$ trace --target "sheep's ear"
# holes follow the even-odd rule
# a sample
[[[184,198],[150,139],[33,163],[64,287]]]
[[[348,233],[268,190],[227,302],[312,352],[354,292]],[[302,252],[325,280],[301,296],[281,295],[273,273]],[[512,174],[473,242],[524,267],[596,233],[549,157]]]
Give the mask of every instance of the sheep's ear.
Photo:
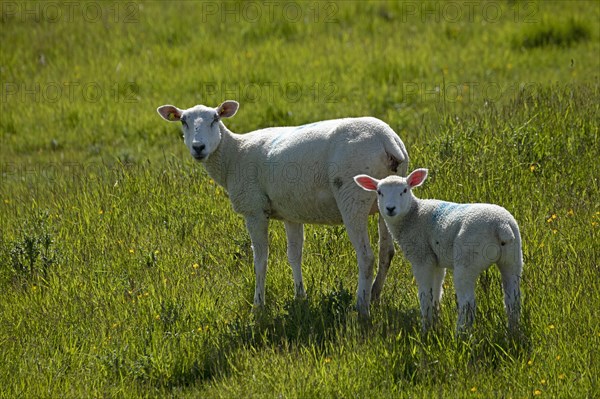
[[[420,186],[425,180],[426,179],[428,174],[428,170],[426,169],[417,169],[412,172],[411,172],[407,178],[407,182],[411,188]]]
[[[172,105],[164,105],[158,108],[157,107],[157,111],[161,116],[161,117],[168,121],[175,122],[180,121],[181,117],[183,111]]]
[[[239,103],[236,101],[231,100],[227,100],[222,103],[218,108],[217,106],[217,112],[219,116],[219,117],[223,117],[227,118],[231,117],[235,115],[239,107]]]
[[[358,175],[354,177],[356,184],[365,190],[370,191],[376,191],[379,181],[367,175]]]

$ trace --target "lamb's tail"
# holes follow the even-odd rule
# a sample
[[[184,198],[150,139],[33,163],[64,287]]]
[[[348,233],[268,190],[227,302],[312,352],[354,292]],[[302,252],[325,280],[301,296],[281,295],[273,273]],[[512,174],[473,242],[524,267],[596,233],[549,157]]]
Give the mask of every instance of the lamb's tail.
[[[391,172],[404,176],[408,173],[408,167],[409,159],[407,151],[401,139],[396,135],[393,136],[393,141],[385,140],[384,144],[384,148],[388,157],[388,167]]]
[[[506,222],[499,224],[497,228],[497,234],[501,245],[504,245],[512,243],[516,238],[515,232],[514,232],[512,227],[509,222]]]

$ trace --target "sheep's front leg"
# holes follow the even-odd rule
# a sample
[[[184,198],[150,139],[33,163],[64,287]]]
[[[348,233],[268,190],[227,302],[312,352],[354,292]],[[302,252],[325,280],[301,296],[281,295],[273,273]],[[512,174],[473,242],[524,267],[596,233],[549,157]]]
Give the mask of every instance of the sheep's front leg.
[[[292,269],[295,287],[295,294],[296,298],[305,298],[306,294],[303,280],[301,267],[302,259],[302,253],[304,238],[304,233],[303,224],[291,222],[284,222],[287,238],[287,256]]]
[[[460,264],[456,264],[454,272],[454,282],[458,305],[458,311],[457,332],[459,335],[464,333],[471,328],[476,314],[475,285],[480,269],[472,265],[467,266]]]
[[[446,269],[441,267],[437,266],[433,268],[433,297],[434,315],[433,321],[434,325],[438,323],[439,319],[439,315],[441,300],[443,293],[443,284],[446,272]]]
[[[429,330],[434,325],[434,321],[437,315],[437,307],[436,302],[439,298],[438,288],[434,286],[436,281],[435,275],[436,269],[435,262],[429,259],[426,259],[422,262],[412,264],[412,271],[418,286],[419,301],[422,319],[422,328],[424,332]]]
[[[372,288],[371,297],[373,301],[377,301],[380,297],[383,286],[393,257],[395,253],[393,238],[387,227],[383,217],[379,215],[378,225],[379,233],[379,258],[378,271]]]
[[[265,289],[268,253],[268,219],[263,216],[258,217],[246,217],[246,225],[251,239],[254,259],[255,279],[256,277],[255,286],[254,305],[258,307],[264,306],[265,300]]]

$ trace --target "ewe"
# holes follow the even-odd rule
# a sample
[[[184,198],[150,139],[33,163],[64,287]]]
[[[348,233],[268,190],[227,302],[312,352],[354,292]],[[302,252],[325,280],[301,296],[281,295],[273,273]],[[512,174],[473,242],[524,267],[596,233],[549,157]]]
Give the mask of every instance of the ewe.
[[[475,286],[477,277],[493,263],[497,264],[501,274],[509,329],[517,331],[520,313],[520,278],[523,266],[520,234],[516,221],[509,212],[500,206],[489,204],[459,204],[434,200],[421,200],[413,195],[412,189],[421,185],[427,176],[427,169],[417,169],[407,177],[390,176],[380,181],[366,175],[355,176],[356,184],[368,191],[376,191],[379,209],[393,236],[397,240],[410,263],[417,283],[424,331],[429,329],[437,318],[446,268],[454,268],[454,280],[459,312],[457,327],[459,333],[471,327],[475,316]]]
[[[254,305],[261,307],[265,300],[265,283],[268,253],[268,229],[269,219],[283,220],[288,241],[287,254],[292,268],[296,297],[306,296],[301,269],[302,249],[304,238],[303,223],[334,224],[344,223],[350,240],[356,251],[359,271],[357,297],[357,308],[362,316],[368,316],[370,301],[379,297],[394,251],[393,240],[381,216],[379,222],[379,267],[375,283],[372,283],[374,258],[367,231],[368,215],[378,212],[375,197],[354,185],[352,177],[360,173],[369,173],[380,178],[393,173],[407,174],[408,157],[404,144],[390,127],[380,120],[370,117],[328,120],[295,127],[280,127],[264,129],[241,135],[232,133],[220,120],[225,117],[232,117],[237,111],[239,104],[234,101],[226,101],[216,108],[201,105],[185,110],[167,104],[156,109],[165,120],[182,122],[185,143],[196,160],[203,162],[210,176],[227,190],[234,210],[243,216],[252,242],[256,280]]]

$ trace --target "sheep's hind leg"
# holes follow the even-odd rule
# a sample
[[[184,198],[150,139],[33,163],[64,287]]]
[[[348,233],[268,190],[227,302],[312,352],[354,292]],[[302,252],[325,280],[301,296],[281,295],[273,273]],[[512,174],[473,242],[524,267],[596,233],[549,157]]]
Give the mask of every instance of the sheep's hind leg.
[[[505,308],[508,319],[508,328],[511,333],[517,333],[519,328],[519,322],[521,310],[521,302],[520,281],[522,269],[522,262],[519,258],[519,261],[511,263],[499,262],[498,265],[501,273]]]
[[[268,218],[264,217],[246,217],[246,225],[251,239],[254,259],[255,279],[256,277],[255,285],[254,306],[260,308],[264,307],[265,299],[265,289],[268,253]]]
[[[371,299],[375,301],[379,300],[384,283],[395,252],[393,237],[389,231],[382,216],[378,214],[379,246],[379,256],[378,271],[372,287],[371,295]]]
[[[303,224],[291,222],[284,222],[287,238],[287,256],[292,269],[295,287],[295,298],[305,298],[306,296],[301,267],[302,261],[302,253],[304,238],[304,233]]]
[[[346,224],[347,229],[350,240],[356,251],[359,271],[357,294],[357,309],[361,317],[368,318],[370,314],[370,305],[373,276],[374,255],[370,245],[367,228],[367,218],[366,215],[362,224],[354,219],[354,223]]]
[[[370,312],[371,288],[372,290],[374,259],[374,255],[370,243],[368,233],[368,209],[361,212],[354,210],[354,211],[342,213],[348,236],[356,252],[359,272],[358,278],[357,299],[357,309],[361,317],[368,319]]]

